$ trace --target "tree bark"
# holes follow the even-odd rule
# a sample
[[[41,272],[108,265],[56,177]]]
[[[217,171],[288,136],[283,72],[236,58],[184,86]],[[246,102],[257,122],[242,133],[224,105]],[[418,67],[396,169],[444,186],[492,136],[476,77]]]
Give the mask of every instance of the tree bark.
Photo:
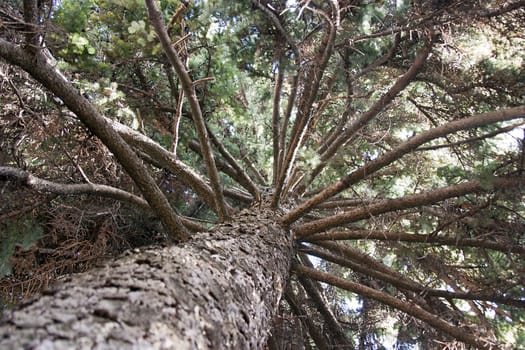
[[[232,222],[219,225],[211,232],[197,234],[194,238],[178,246],[149,248],[131,251],[97,269],[68,277],[59,285],[13,311],[5,314],[0,323],[0,349],[94,349],[263,349],[288,276],[292,246],[290,233],[277,224],[274,211],[263,208],[241,211]]]

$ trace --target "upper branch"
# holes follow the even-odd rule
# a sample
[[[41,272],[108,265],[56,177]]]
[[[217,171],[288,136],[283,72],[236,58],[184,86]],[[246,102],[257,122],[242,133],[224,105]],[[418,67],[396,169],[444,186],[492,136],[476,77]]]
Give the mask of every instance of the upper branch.
[[[314,63],[305,75],[305,88],[298,102],[297,113],[292,130],[289,143],[282,164],[279,175],[275,184],[275,189],[274,196],[272,200],[272,207],[277,207],[281,197],[284,188],[292,169],[299,149],[303,142],[311,116],[311,108],[313,104],[325,71],[333,51],[336,37],[338,23],[328,16],[324,12],[320,11],[325,17],[327,24],[327,30],[324,34]],[[337,17],[337,8],[331,2],[332,13],[332,17]],[[285,134],[285,129],[281,131]]]
[[[292,38],[289,34],[290,31],[285,29],[283,25],[277,15],[269,8],[265,6],[258,0],[252,0],[252,4],[256,6],[268,16],[272,23],[278,31],[283,37],[292,50],[296,58],[296,61],[299,62],[301,57],[300,52],[296,44]]]
[[[149,19],[154,27],[163,48],[170,62],[173,66],[181,82],[182,88],[190,106],[192,116],[199,139],[210,182],[214,192],[215,208],[221,221],[226,220],[229,216],[222,191],[222,187],[220,183],[219,176],[214,159],[212,150],[205,123],[195,89],[194,83],[189,75],[186,67],[173,46],[170,38],[168,34],[160,13],[153,0],[146,0]]]
[[[407,72],[401,76],[387,92],[377,100],[369,110],[364,113],[354,122],[345,129],[329,146],[321,155],[319,165],[314,168],[309,176],[309,183],[311,183],[316,176],[320,174],[331,158],[337,153],[340,148],[350,140],[356,133],[373,119],[381,112],[394,100],[397,95],[405,89],[416,76],[424,64],[431,51],[432,45],[430,41],[420,52]],[[306,189],[307,185],[303,187]]]
[[[399,159],[406,154],[414,150],[421,145],[434,139],[459,131],[478,127],[498,122],[525,117],[525,106],[517,107],[493,111],[454,121],[438,127],[429,130],[413,137],[397,146],[389,152],[367,163],[363,166],[322,191],[310,199],[301,204],[282,218],[282,222],[289,225],[305,214],[317,205],[361,180],[379,170]]]

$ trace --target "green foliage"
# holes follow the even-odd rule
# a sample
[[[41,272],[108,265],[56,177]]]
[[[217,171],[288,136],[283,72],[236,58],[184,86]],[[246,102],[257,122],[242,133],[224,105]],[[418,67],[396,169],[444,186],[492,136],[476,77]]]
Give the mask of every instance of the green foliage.
[[[88,27],[90,18],[89,18],[97,3],[97,0],[84,0],[74,1],[66,0],[60,2],[60,6],[54,12],[53,20],[63,28],[67,33],[81,33]]]
[[[17,220],[7,220],[0,224],[0,279],[11,274],[11,269],[10,258],[18,247],[23,250],[27,250],[41,238],[43,234],[43,229],[32,217],[28,216]]]

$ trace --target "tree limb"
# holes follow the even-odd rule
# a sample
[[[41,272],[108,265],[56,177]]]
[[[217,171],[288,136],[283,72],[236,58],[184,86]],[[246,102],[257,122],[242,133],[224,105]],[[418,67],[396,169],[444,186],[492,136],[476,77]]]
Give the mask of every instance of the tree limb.
[[[206,127],[195,89],[195,86],[188,73],[187,69],[173,46],[170,38],[168,34],[160,13],[153,0],[146,0],[148,12],[148,16],[155,30],[163,48],[170,62],[173,66],[179,77],[185,95],[189,103],[193,120],[200,142],[209,178],[214,194],[215,207],[220,220],[225,221],[229,216],[223,194],[218,172],[215,163]]]
[[[444,245],[456,247],[476,247],[489,249],[498,251],[516,253],[521,255],[525,255],[525,247],[516,243],[511,245],[506,242],[503,243],[474,238],[441,237],[433,235],[384,231],[362,230],[348,230],[346,231],[332,231],[315,234],[305,237],[304,241],[311,242],[330,240],[355,240],[364,239],[369,240],[396,241]]]
[[[47,63],[46,58],[39,51],[32,55],[15,45],[0,38],[0,56],[10,63],[18,66],[26,71],[62,100],[65,104],[108,148],[115,156],[119,162],[134,181],[162,223],[168,234],[176,240],[184,240],[188,238],[188,234],[181,221],[171,207],[167,199],[158,187],[139,158],[120,136],[107,122],[94,106],[85,98],[53,67]]]
[[[321,172],[328,163],[331,158],[337,154],[341,147],[345,144],[361,129],[373,119],[389,105],[394,100],[397,95],[405,89],[416,76],[424,64],[432,49],[432,40],[421,49],[421,50],[411,66],[394,84],[388,91],[377,100],[369,110],[364,113],[354,122],[345,128],[343,132],[334,140],[330,144],[320,157],[320,163],[312,171],[308,178],[308,182],[304,186],[305,189]]]
[[[406,302],[388,294],[361,284],[340,278],[333,275],[300,265],[293,265],[292,269],[297,274],[324,282],[329,284],[378,301],[404,312],[425,322],[435,328],[465,343],[484,350],[494,350],[500,348],[495,344],[491,344],[477,336],[472,334],[465,329],[453,325],[445,321],[433,314],[412,303]]]
[[[282,218],[283,223],[289,225],[317,205],[377,171],[399,159],[419,146],[431,140],[459,131],[478,127],[499,122],[525,117],[525,105],[522,106],[493,111],[450,122],[446,124],[429,130],[413,137],[397,146],[389,152],[367,163],[363,166],[337,182],[323,190],[291,211]]]
[[[299,238],[307,236],[311,234],[321,232],[334,227],[372,217],[372,216],[388,212],[407,209],[438,202],[449,198],[458,197],[467,194],[485,192],[497,189],[516,188],[525,185],[525,179],[517,177],[518,178],[496,178],[491,182],[490,186],[485,185],[476,180],[437,189],[423,193],[411,195],[395,199],[382,200],[368,206],[356,208],[343,213],[313,221],[300,225],[294,229],[295,236]]]
[[[297,298],[292,287],[289,284],[285,292],[285,297],[288,304],[293,312],[306,326],[310,335],[318,348],[321,350],[329,350],[330,346],[324,336],[321,332],[319,328],[313,321],[311,317],[307,311],[304,307],[304,302],[300,302]]]
[[[0,166],[0,180],[5,181],[15,181],[22,186],[34,189],[38,191],[62,195],[71,195],[88,194],[113,199],[133,205],[148,213],[153,213],[147,201],[142,198],[131,193],[108,185],[90,183],[80,184],[68,184],[58,183],[39,178],[26,171],[17,168]],[[206,227],[198,224],[187,218],[181,216],[180,219],[182,224],[187,228],[195,232],[203,232],[208,231]]]
[[[310,112],[320,85],[323,76],[326,69],[333,50],[337,31],[337,24],[327,15],[323,11],[322,15],[326,18],[327,29],[322,38],[315,63],[310,68],[305,76],[306,86],[298,101],[297,114],[291,131],[289,143],[286,149],[279,175],[275,184],[275,189],[274,196],[272,200],[272,207],[276,208],[281,198],[283,190],[292,170],[297,154],[306,134],[308,124],[311,117]],[[337,4],[330,2],[333,16],[339,16],[335,12],[338,10]],[[281,130],[284,134],[287,131]]]
[[[99,184],[90,183],[80,184],[65,184],[53,182],[37,177],[24,170],[12,167],[0,166],[0,180],[9,180],[18,182],[21,185],[44,192],[65,195],[92,194],[104,197],[115,199],[119,201],[126,202],[145,210],[150,211],[149,203],[142,198],[129,192],[110,186]]]
[[[196,173],[189,167],[176,158],[176,155],[162,147],[151,139],[127,126],[114,120],[106,119],[125,141],[130,145],[148,155],[155,163],[154,165],[167,169],[177,176],[186,185],[196,192],[211,208],[215,208],[215,203],[213,200],[213,192],[210,186]]]
[[[507,296],[487,293],[465,292],[454,292],[446,290],[432,289],[424,286],[407,278],[403,275],[398,273],[379,262],[374,260],[374,264],[368,264],[360,259],[360,254],[356,255],[352,250],[347,249],[346,245],[333,242],[324,242],[315,242],[327,250],[322,250],[312,247],[300,248],[303,252],[351,269],[356,272],[361,273],[386,282],[401,290],[414,292],[421,296],[431,297],[486,301],[510,305],[521,308],[525,308],[525,301]],[[380,266],[384,271],[377,271],[376,266]],[[374,258],[368,258],[367,261]]]

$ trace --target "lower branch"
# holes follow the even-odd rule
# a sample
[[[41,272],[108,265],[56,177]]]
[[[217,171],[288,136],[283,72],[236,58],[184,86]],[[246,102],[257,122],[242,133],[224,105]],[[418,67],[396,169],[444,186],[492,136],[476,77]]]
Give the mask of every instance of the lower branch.
[[[293,269],[296,274],[305,276],[363,296],[369,298],[373,299],[390,306],[416,318],[445,333],[456,339],[480,349],[491,350],[500,349],[497,345],[483,339],[478,335],[474,335],[463,329],[449,323],[416,305],[401,300],[388,294],[371,288],[358,283],[346,280],[314,269],[299,265],[294,265]]]
[[[316,346],[321,350],[329,350],[330,346],[316,324],[315,324],[310,316],[308,311],[304,308],[304,302],[297,300],[292,287],[288,286],[285,292],[285,297],[288,304],[293,312],[306,326],[309,334],[313,340]]]
[[[71,195],[88,194],[113,199],[133,205],[147,212],[153,213],[147,201],[142,198],[131,193],[114,187],[100,184],[89,183],[81,184],[67,184],[52,182],[35,176],[27,172],[17,168],[0,166],[0,180],[6,181],[15,181],[21,185],[34,189],[38,191],[51,193],[59,195]],[[201,232],[208,231],[206,227],[198,224],[187,218],[181,217],[179,219],[186,228],[195,232]]]
[[[0,166],[0,180],[10,180],[18,182],[19,184],[39,191],[57,194],[66,195],[91,194],[114,199],[134,205],[144,210],[151,211],[148,203],[144,199],[126,191],[110,186],[99,184],[88,183],[82,184],[65,184],[53,182],[33,176],[28,172],[17,168]]]
[[[507,296],[495,294],[470,292],[455,292],[444,290],[428,288],[414,281],[409,279],[393,270],[389,273],[390,268],[375,260],[372,264],[367,263],[374,258],[368,257],[364,262],[360,255],[355,255],[347,246],[331,242],[324,242],[320,245],[326,249],[325,251],[312,247],[300,249],[305,253],[348,268],[356,272],[381,280],[390,284],[403,291],[410,291],[416,293],[421,296],[454,299],[485,301],[515,306],[516,307],[525,308],[525,301],[511,296]],[[340,254],[332,253],[336,251]],[[381,269],[376,268],[380,265]]]

